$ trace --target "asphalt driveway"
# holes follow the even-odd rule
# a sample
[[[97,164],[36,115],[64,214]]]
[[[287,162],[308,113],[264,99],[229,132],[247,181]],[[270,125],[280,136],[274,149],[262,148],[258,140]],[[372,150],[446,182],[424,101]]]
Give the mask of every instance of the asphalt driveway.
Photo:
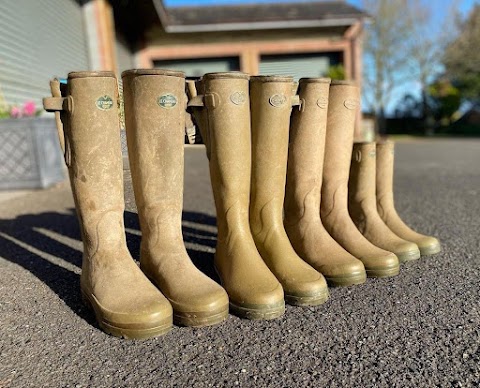
[[[0,202],[0,387],[141,387],[145,386],[180,387],[236,386],[395,387],[480,387],[480,156],[480,140],[415,140],[398,143],[395,189],[398,210],[404,219],[417,230],[440,237],[444,249],[440,254],[404,265],[399,276],[390,279],[368,280],[366,284],[347,288],[331,289],[331,299],[324,305],[314,308],[287,307],[285,317],[271,321],[248,321],[232,316],[221,326],[199,329],[176,327],[164,337],[143,341],[127,341],[108,336],[97,328],[93,314],[82,305],[79,290],[79,277],[81,261],[81,241],[68,184],[11,198]],[[197,266],[212,277],[212,255],[216,239],[215,214],[204,149],[200,146],[186,149],[186,181],[184,215],[184,235],[189,253]],[[128,243],[134,257],[138,257],[140,234],[129,177],[126,171],[126,222]]]

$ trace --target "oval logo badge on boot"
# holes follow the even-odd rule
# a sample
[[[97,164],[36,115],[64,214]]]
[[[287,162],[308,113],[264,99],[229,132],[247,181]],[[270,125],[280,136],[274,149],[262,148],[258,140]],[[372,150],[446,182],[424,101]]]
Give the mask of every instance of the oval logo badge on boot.
[[[328,99],[325,97],[320,97],[317,101],[317,106],[322,109],[326,109],[328,105]]]
[[[157,102],[160,107],[168,109],[174,107],[177,103],[177,99],[174,95],[170,94],[166,94],[159,97],[158,96]]]
[[[96,101],[96,107],[101,110],[105,111],[111,109],[113,106],[113,101],[111,97],[107,95],[106,95],[99,97]]]
[[[272,96],[271,96],[269,100],[270,104],[275,107],[279,107],[285,104],[285,103],[287,99],[285,95],[281,94],[276,94]]]
[[[235,104],[236,105],[242,105],[246,100],[246,96],[244,92],[236,92],[232,94],[231,94],[230,98],[231,102]]]
[[[347,109],[352,110],[356,109],[357,108],[359,104],[358,100],[354,99],[348,99],[344,101],[344,105]]]

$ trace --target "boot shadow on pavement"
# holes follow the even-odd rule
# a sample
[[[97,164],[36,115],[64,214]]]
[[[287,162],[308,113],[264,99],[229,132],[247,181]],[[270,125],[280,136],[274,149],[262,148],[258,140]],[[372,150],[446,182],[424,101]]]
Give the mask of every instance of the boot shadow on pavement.
[[[68,209],[68,213],[50,212],[22,215],[12,219],[0,219],[0,257],[22,267],[31,273],[50,288],[73,312],[93,326],[97,326],[95,316],[84,304],[81,298],[80,287],[80,272],[82,261],[82,252],[81,235],[75,209]],[[182,227],[184,238],[188,253],[196,267],[218,283],[219,279],[213,267],[213,253],[216,242],[216,231],[212,231],[216,223],[215,217],[201,213],[191,212],[183,212]],[[141,237],[137,213],[126,211],[124,215],[126,231],[127,245],[134,259],[138,261]],[[57,264],[63,260],[67,264],[64,266]],[[71,245],[79,245],[77,249]],[[68,269],[75,267],[79,270]]]
[[[0,219],[0,257],[22,267],[31,273],[50,288],[72,311],[91,325],[96,326],[94,313],[85,307],[80,294],[80,273],[82,257],[81,246],[78,250],[60,240],[62,236],[72,240],[81,241],[80,232],[74,209],[69,209],[68,213],[47,212],[38,214],[21,215],[13,219]],[[66,261],[67,265],[63,266],[56,264],[60,260]],[[67,268],[78,267],[78,272]],[[45,233],[53,232],[50,236]]]

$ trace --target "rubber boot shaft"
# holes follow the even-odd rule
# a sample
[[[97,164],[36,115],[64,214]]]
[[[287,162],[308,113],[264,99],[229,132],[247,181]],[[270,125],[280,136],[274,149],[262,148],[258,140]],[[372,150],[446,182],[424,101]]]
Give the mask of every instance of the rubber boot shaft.
[[[379,247],[392,252],[398,257],[400,262],[404,262],[414,260],[420,258],[420,252],[416,244],[405,240],[399,237],[389,229],[380,217],[377,211],[376,198],[376,146],[374,142],[369,143],[360,143],[354,144],[349,181],[349,212],[352,219],[359,230],[369,241]]]
[[[301,109],[294,109],[291,118],[286,187],[286,194],[284,207],[285,213],[284,226],[292,245],[299,256],[323,274],[330,285],[335,286],[358,284],[366,281],[366,274],[363,263],[345,250],[331,237],[325,229],[320,218],[320,206],[323,165],[330,79],[326,78],[309,78],[300,80],[298,92],[301,103]]]
[[[283,207],[288,153],[289,123],[293,98],[293,81],[291,77],[262,76],[250,78],[250,94],[252,141],[252,171],[250,205],[250,225],[256,246],[264,261],[283,286],[286,302],[297,305],[315,305],[325,302],[328,297],[328,289],[324,277],[298,256],[291,245],[283,225]]]
[[[215,264],[220,277],[230,299],[230,310],[241,317],[252,319],[271,319],[282,315],[285,309],[282,287],[263,261],[257,250],[250,231],[249,218],[250,185],[251,177],[251,138],[249,88],[249,76],[242,72],[205,74],[200,84],[204,93],[205,108],[192,108],[197,124],[203,125],[202,135],[207,141],[207,152],[210,157],[209,166],[217,216],[218,236],[215,257]]]
[[[165,295],[173,306],[175,324],[191,326],[204,326],[218,323],[226,319],[228,312],[228,297],[225,291],[216,283],[197,269],[188,256],[183,240],[181,223],[183,202],[185,113],[186,103],[184,74],[180,72],[156,69],[140,69],[127,71],[122,74],[124,91],[126,125],[130,167],[142,234],[140,253],[140,264],[143,271]]]
[[[84,248],[81,281],[81,289],[84,298],[94,310],[100,327],[107,332],[116,336],[131,338],[146,338],[164,334],[172,327],[172,308],[168,302],[143,274],[133,260],[127,248],[123,220],[124,204],[123,189],[123,165],[120,141],[118,106],[118,92],[116,79],[113,73],[105,72],[76,72],[69,74],[64,97],[69,100],[68,110],[61,112],[63,126],[66,162],[68,166],[71,185],[81,229]]]
[[[376,185],[377,208],[379,214],[383,220],[392,231],[403,239],[414,242],[419,248],[422,256],[432,255],[441,251],[441,246],[439,240],[434,237],[421,234],[413,230],[403,222],[396,210],[394,204],[393,186],[394,166],[394,143],[390,141],[377,143]]]
[[[375,277],[384,277],[397,275],[399,271],[399,265],[398,258],[392,253],[377,247],[371,243],[360,233],[351,219],[348,210],[348,181],[353,144],[354,126],[356,114],[359,104],[359,90],[357,86],[344,81],[338,81],[331,84],[329,95],[329,104],[327,118],[327,124],[321,205],[321,218],[325,227],[331,236],[347,251],[363,262],[368,276]]]

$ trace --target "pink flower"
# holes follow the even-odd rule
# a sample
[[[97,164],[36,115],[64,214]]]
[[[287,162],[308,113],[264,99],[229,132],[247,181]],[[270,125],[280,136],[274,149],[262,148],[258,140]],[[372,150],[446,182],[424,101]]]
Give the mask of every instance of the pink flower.
[[[34,102],[32,101],[26,101],[23,107],[23,114],[26,116],[34,116],[36,112],[36,107]]]
[[[18,118],[22,117],[22,112],[20,108],[16,106],[12,106],[11,110],[10,111],[10,116],[13,118]]]

